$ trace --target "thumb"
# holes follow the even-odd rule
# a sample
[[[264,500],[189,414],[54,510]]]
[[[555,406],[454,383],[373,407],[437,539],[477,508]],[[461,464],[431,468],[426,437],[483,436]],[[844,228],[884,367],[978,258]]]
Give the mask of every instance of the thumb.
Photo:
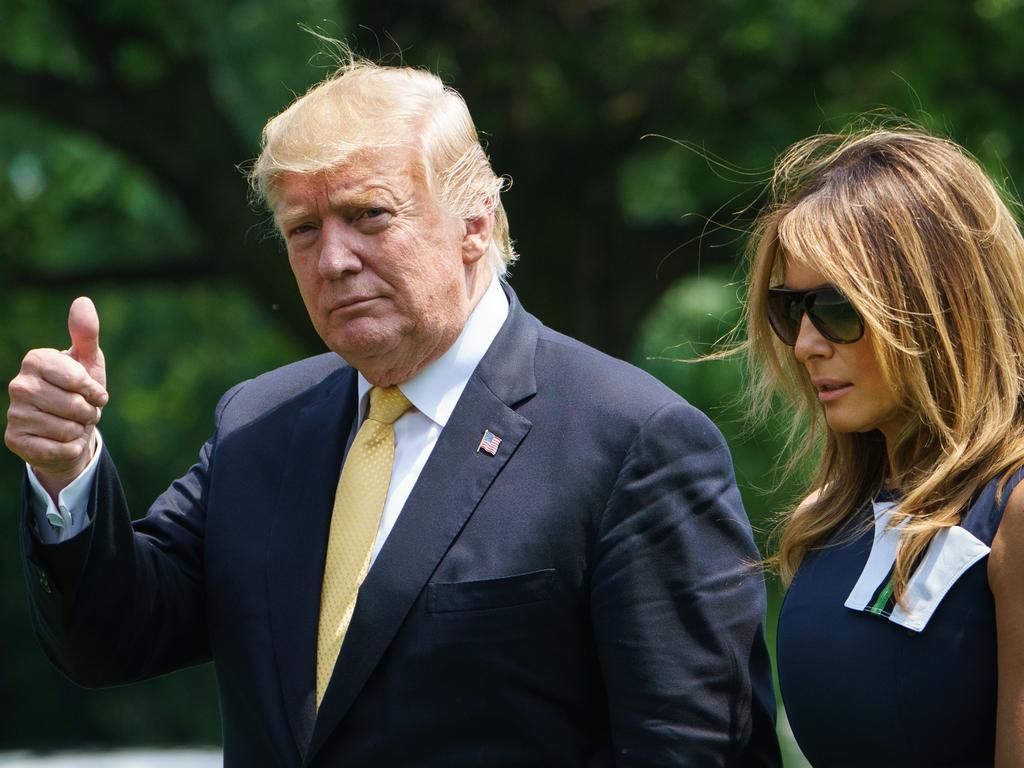
[[[78,297],[71,305],[68,318],[68,329],[72,344],[68,351],[71,356],[85,367],[89,374],[102,385],[106,387],[104,358],[99,346],[99,319],[97,310],[89,297]]]

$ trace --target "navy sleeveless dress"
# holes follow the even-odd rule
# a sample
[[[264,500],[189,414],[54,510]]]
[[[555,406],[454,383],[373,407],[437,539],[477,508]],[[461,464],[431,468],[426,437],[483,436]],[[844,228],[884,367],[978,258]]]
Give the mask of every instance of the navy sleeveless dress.
[[[1021,470],[1012,477],[998,501],[995,480],[983,488],[958,525],[936,537],[911,579],[906,609],[893,603],[889,580],[899,529],[885,529],[895,499],[880,499],[866,507],[832,545],[808,553],[783,601],[777,632],[777,660],[784,707],[800,748],[814,767],[847,766],[866,768],[929,766],[991,766],[994,759],[996,699],[996,642],[994,604],[987,577],[987,555],[1009,495],[1024,475]]]

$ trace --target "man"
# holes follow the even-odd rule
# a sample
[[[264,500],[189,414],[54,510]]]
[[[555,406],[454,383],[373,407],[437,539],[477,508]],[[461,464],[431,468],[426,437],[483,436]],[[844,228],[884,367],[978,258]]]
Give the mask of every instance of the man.
[[[174,483],[143,519],[131,524],[112,461],[94,428],[107,401],[98,316],[87,298],[73,303],[69,319],[71,349],[30,351],[12,385],[6,444],[31,465],[22,539],[35,628],[50,657],[69,677],[89,686],[128,682],[210,659],[217,665],[227,766],[439,766],[774,765],[773,695],[762,631],[765,593],[723,438],[705,417],[647,375],[543,327],[500,278],[514,255],[495,177],[462,99],[429,73],[352,61],[269,122],[251,178],[273,213],[312,323],[331,351],[236,385],[217,405],[215,433],[188,474]]]

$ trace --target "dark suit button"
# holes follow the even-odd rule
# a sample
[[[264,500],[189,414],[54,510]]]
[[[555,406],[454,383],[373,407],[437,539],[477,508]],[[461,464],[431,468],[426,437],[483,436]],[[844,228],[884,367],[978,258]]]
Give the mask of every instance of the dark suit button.
[[[52,593],[52,589],[47,576],[44,571],[39,571],[39,582],[43,590],[48,594]]]

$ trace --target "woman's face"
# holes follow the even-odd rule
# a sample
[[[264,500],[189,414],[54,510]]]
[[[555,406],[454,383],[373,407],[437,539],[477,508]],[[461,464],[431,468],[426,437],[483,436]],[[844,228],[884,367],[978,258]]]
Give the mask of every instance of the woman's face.
[[[836,432],[867,432],[879,429],[890,446],[905,425],[908,417],[898,407],[895,395],[883,378],[870,342],[868,328],[860,340],[845,345],[825,339],[804,313],[793,351],[796,359],[803,367],[821,402],[829,427]],[[812,269],[791,259],[785,265],[784,287],[793,290],[808,290],[828,285],[828,281]]]

